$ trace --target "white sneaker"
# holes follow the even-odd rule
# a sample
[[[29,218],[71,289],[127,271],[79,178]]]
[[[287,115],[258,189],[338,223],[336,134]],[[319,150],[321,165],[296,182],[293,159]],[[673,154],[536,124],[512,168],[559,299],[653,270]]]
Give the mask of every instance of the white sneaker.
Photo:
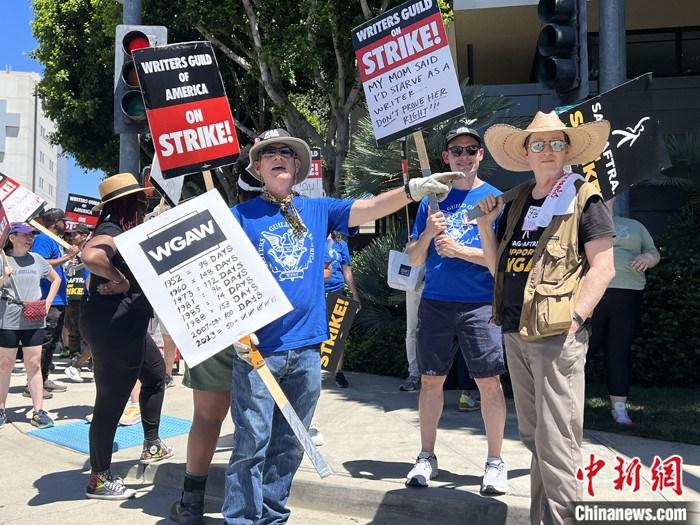
[[[312,422],[309,428],[309,434],[311,438],[312,443],[317,447],[324,445],[325,441],[323,436],[317,426],[315,422]]]
[[[83,382],[81,375],[80,370],[72,366],[68,366],[64,371],[65,376],[66,375],[68,379],[75,383],[79,383]]]
[[[508,489],[508,476],[506,464],[501,460],[489,460],[486,464],[481,488],[481,492],[485,494],[493,494],[498,495],[505,494]]]
[[[408,486],[423,487],[427,487],[430,479],[435,478],[438,474],[438,464],[436,456],[422,451],[417,458],[415,464],[407,476],[405,483]]]
[[[628,426],[632,425],[632,421],[627,413],[626,408],[626,404],[623,402],[615,402],[612,410],[611,411],[614,422],[621,425]]]

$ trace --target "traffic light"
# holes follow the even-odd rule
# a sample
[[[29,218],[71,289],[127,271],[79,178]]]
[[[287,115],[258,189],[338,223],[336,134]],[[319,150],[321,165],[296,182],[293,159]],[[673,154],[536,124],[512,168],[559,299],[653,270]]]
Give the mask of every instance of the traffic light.
[[[114,95],[114,129],[116,133],[144,133],[148,131],[145,108],[132,56],[132,52],[139,49],[167,44],[167,28],[163,26],[117,25],[115,40]]]
[[[544,86],[555,91],[561,104],[570,104],[585,99],[588,95],[587,15],[587,0],[538,0],[538,17],[545,24],[538,37],[539,82]]]

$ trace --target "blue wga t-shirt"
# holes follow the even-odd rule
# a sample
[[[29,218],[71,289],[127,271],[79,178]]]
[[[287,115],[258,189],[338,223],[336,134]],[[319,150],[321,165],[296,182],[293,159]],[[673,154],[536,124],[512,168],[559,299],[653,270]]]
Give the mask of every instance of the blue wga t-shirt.
[[[335,292],[344,288],[345,282],[342,269],[343,265],[350,265],[351,261],[347,243],[342,240],[328,240],[325,260],[325,264],[329,264],[331,269],[331,273],[328,279],[324,281],[325,292]]]
[[[349,216],[353,201],[328,198],[308,198],[297,196],[293,202],[307,230],[302,239],[297,239],[278,206],[258,197],[232,208],[232,212],[266,264],[292,305],[293,310],[257,331],[260,352],[264,355],[321,343],[329,338],[326,311],[323,271],[327,237],[333,229],[347,235]]]
[[[41,233],[35,237],[31,250],[40,255],[48,261],[62,257],[64,254],[59,244],[46,234]],[[67,296],[66,289],[66,280],[63,265],[58,265],[53,268],[58,274],[61,279],[61,284],[59,290],[52,303],[53,306],[62,306],[66,305],[66,300]],[[40,283],[42,294],[42,299],[47,297],[50,289],[50,281],[47,279],[42,279]]]
[[[429,299],[456,302],[492,302],[493,279],[487,268],[458,258],[442,257],[436,253],[434,242],[431,242],[426,261],[425,285],[422,296]],[[480,249],[481,243],[478,228],[475,220],[470,223],[467,219],[467,212],[490,193],[496,196],[502,194],[499,190],[485,182],[476,188],[469,190],[452,189],[445,200],[438,204],[447,221],[447,229],[445,233],[464,246]],[[426,197],[420,204],[411,235],[412,240],[417,240],[425,229],[428,212],[428,201]]]

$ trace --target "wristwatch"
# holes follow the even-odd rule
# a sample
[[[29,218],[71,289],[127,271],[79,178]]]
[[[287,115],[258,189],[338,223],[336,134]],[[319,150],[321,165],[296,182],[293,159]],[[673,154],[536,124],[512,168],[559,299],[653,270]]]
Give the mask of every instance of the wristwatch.
[[[574,311],[572,317],[573,319],[580,327],[584,325],[585,321],[578,313]]]
[[[415,202],[412,196],[411,196],[409,183],[406,183],[404,186],[404,190],[407,196],[411,201]]]

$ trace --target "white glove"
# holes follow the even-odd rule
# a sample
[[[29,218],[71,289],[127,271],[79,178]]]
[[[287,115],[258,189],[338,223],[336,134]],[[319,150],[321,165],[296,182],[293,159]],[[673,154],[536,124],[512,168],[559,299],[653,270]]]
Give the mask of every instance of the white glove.
[[[240,359],[253,366],[252,361],[250,356],[251,346],[241,341],[237,341],[233,343],[233,347],[236,353]],[[253,345],[258,345],[259,342],[254,332],[249,335],[250,340]]]
[[[417,202],[423,198],[431,194],[436,194],[438,201],[444,200],[451,189],[453,180],[464,177],[463,172],[442,172],[433,174],[428,177],[421,177],[411,179],[408,184],[408,192],[411,199]]]

